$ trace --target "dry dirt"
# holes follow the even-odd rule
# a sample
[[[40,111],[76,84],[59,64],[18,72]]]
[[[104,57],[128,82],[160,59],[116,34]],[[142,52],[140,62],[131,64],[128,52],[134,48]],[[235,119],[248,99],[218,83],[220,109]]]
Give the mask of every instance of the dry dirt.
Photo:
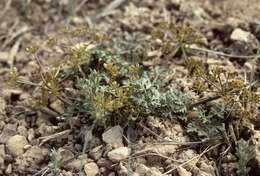
[[[207,40],[207,49],[224,52],[235,55],[254,55],[259,47],[260,35],[260,7],[259,0],[236,1],[230,0],[133,0],[113,0],[119,3],[118,6],[110,6],[111,0],[90,0],[74,1],[74,16],[70,16],[68,5],[69,0],[37,0],[31,1],[27,0],[28,4],[25,10],[21,0],[0,1],[0,81],[0,175],[53,175],[52,169],[46,167],[51,161],[50,154],[52,149],[56,149],[64,160],[73,157],[73,159],[62,165],[56,175],[78,175],[80,167],[81,157],[78,153],[82,152],[84,141],[82,137],[89,131],[91,125],[75,119],[75,124],[80,123],[78,130],[65,122],[56,120],[63,110],[59,105],[54,103],[46,108],[39,109],[31,108],[26,104],[33,94],[33,88],[29,86],[13,87],[7,85],[8,77],[11,68],[16,67],[21,75],[27,78],[33,73],[36,66],[35,61],[25,53],[26,48],[32,45],[37,45],[41,47],[42,51],[39,56],[43,65],[47,65],[62,57],[59,47],[51,50],[46,48],[46,41],[57,34],[58,29],[65,26],[76,27],[87,26],[91,29],[109,34],[115,40],[125,35],[135,32],[143,33],[147,41],[151,39],[151,31],[162,21],[192,26]],[[219,157],[220,148],[214,149],[203,155],[206,148],[194,144],[180,145],[192,140],[183,130],[181,125],[167,121],[159,122],[153,117],[149,117],[145,123],[138,125],[134,133],[140,137],[131,145],[131,162],[130,167],[133,171],[132,175],[188,175],[201,176],[235,175],[237,159],[233,152],[227,152],[225,157]],[[108,153],[114,149],[123,149],[117,152],[125,154],[126,143],[121,128],[115,127],[118,131],[107,135],[112,138],[112,142],[102,138],[104,131],[91,134],[91,141],[83,161],[82,175],[130,175],[128,165],[130,160],[123,156],[120,162],[113,157],[113,153]],[[213,53],[203,54],[199,53],[199,57],[203,58],[210,67],[218,65],[235,72],[241,77],[245,79],[249,73],[252,66],[251,59],[231,58],[217,55]],[[176,89],[176,84],[186,87],[189,83],[187,72],[178,58],[163,65],[168,67],[167,86],[169,90]],[[255,116],[255,121],[249,122],[249,126],[254,130],[253,137],[257,147],[257,157],[251,165],[252,171],[248,174],[253,176],[260,175],[260,112],[258,106],[258,112]],[[230,39],[232,32],[238,28],[251,33],[251,39],[243,42]],[[144,145],[144,143],[160,142],[164,139],[181,142],[177,145]],[[260,91],[260,59],[257,60],[255,76],[257,90]],[[158,63],[147,63],[152,67]],[[188,161],[194,157],[194,160]]]

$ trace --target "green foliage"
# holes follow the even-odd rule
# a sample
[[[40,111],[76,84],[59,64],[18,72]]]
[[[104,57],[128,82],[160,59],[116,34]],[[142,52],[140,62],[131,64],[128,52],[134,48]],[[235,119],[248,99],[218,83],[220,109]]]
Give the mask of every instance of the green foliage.
[[[77,82],[76,86],[79,91],[79,96],[77,99],[77,107],[81,113],[85,113],[85,115],[101,119],[102,123],[116,121],[118,123],[124,123],[130,120],[135,120],[151,115],[155,115],[159,117],[172,117],[174,113],[185,112],[186,104],[188,101],[186,97],[186,102],[183,101],[184,97],[180,92],[176,93],[165,93],[161,92],[161,86],[152,82],[148,72],[143,71],[138,64],[133,65],[129,62],[119,60],[119,56],[106,51],[98,49],[95,49],[87,53],[88,59],[90,62],[83,68],[94,68],[89,73],[86,79],[84,78],[77,78]]]
[[[237,168],[237,172],[238,176],[247,176],[250,170],[250,167],[247,167],[248,162],[256,156],[255,145],[253,145],[250,141],[246,141],[242,139],[239,142],[237,147],[236,148],[236,154],[239,159],[238,162]]]
[[[142,112],[144,112],[151,115],[151,114],[155,115],[159,117],[164,117],[171,118],[177,113],[186,113],[187,111],[187,107],[190,102],[190,100],[180,92],[170,92],[164,93],[160,91],[161,87],[157,84],[157,85],[153,84],[149,78],[148,73],[145,73],[143,77],[140,79],[133,82],[134,88],[134,89],[131,96],[136,103],[141,107]]]
[[[234,133],[232,126],[243,126],[243,120],[251,117],[259,104],[260,96],[255,92],[248,91],[250,86],[235,77],[235,73],[233,73],[223,69],[222,67],[216,67],[210,70],[205,69],[201,61],[192,59],[186,59],[186,65],[191,74],[195,79],[190,89],[195,92],[199,95],[202,94],[206,95],[207,92],[213,93],[214,91],[216,99],[221,99],[218,104],[214,106],[209,110],[202,110],[204,109],[198,111],[198,116],[194,118],[192,122],[188,124],[187,129],[188,132],[196,133],[200,139],[205,140],[217,140],[221,139],[227,142],[230,142],[229,136],[236,133],[236,137],[233,135],[233,141],[240,137],[239,130]],[[209,102],[213,100],[209,98]],[[249,97],[255,97],[250,99]],[[205,100],[203,103],[207,103]]]
[[[207,92],[215,92],[216,96],[218,96],[225,102],[229,109],[235,112],[237,118],[249,118],[252,114],[252,110],[259,104],[260,100],[260,95],[254,92],[249,91],[250,86],[240,80],[235,78],[235,73],[230,72],[225,70],[221,67],[216,67],[211,70],[207,71],[203,67],[201,62],[193,59],[188,59],[186,62],[187,67],[192,74],[196,79],[190,89],[195,92],[199,94]]]
[[[214,115],[215,110],[213,110],[214,108],[211,109],[214,111],[212,113],[206,114],[206,112],[202,110],[199,110],[198,112],[198,116],[191,119],[189,120],[191,120],[188,124],[187,128],[187,132],[192,133],[196,133],[200,140],[205,141],[215,140],[219,140],[223,138],[222,134],[225,129],[223,129],[223,126],[221,122],[222,122],[220,118],[224,118],[224,114],[221,114],[224,112],[216,112],[220,115],[219,118]]]
[[[47,166],[50,168],[54,175],[56,175],[63,161],[63,159],[59,157],[58,158],[58,154],[56,150],[54,149],[52,149],[50,154],[51,160],[50,164]]]
[[[195,92],[199,95],[204,94],[207,92],[215,92],[215,98],[208,97],[208,101],[201,101],[201,103],[191,103],[188,108],[189,111],[195,106],[199,106],[200,104],[204,104],[212,100],[221,99],[220,103],[209,110],[200,107],[197,111],[197,116],[191,118],[183,114],[177,118],[183,121],[184,120],[187,127],[187,131],[197,135],[202,140],[211,140],[224,139],[228,141],[226,134],[230,135],[233,130],[228,128],[235,124],[242,124],[241,119],[250,118],[253,114],[260,101],[260,95],[251,91],[252,86],[245,83],[240,80],[235,78],[235,74],[227,71],[220,67],[216,67],[211,70],[207,70],[204,66],[201,60],[190,59],[187,54],[189,47],[193,44],[204,44],[201,38],[195,30],[190,27],[180,26],[163,22],[153,31],[152,36],[162,41],[162,49],[163,55],[167,58],[171,58],[182,53],[185,59],[185,64],[190,73],[195,79],[192,86],[191,85],[190,90]],[[180,106],[187,108],[187,104]],[[173,112],[172,108],[170,112]],[[226,125],[227,129],[224,129]]]
[[[205,141],[216,140],[227,140],[232,132],[230,128],[235,123],[242,124],[242,120],[252,116],[253,111],[260,100],[259,95],[253,92],[253,88],[249,91],[248,85],[240,80],[235,78],[235,74],[227,71],[220,67],[208,70],[203,67],[202,61],[186,58],[185,62],[188,69],[195,79],[193,84],[189,89],[199,94],[205,94],[205,92],[215,92],[217,98],[210,98],[205,101],[194,102],[182,92],[177,90],[172,92],[163,92],[164,82],[157,77],[164,71],[157,69],[151,74],[142,68],[141,62],[147,58],[147,51],[146,44],[135,34],[115,44],[110,41],[107,35],[94,32],[86,27],[74,30],[63,28],[59,33],[66,35],[70,38],[81,38],[85,37],[88,41],[81,45],[65,47],[64,51],[66,62],[58,62],[53,65],[46,68],[42,66],[37,54],[39,47],[36,46],[28,47],[27,52],[33,56],[38,66],[35,74],[37,79],[36,82],[21,79],[18,74],[18,71],[14,68],[10,75],[11,77],[10,81],[14,83],[23,83],[36,86],[41,93],[41,97],[38,97],[40,104],[44,105],[48,104],[49,99],[52,95],[61,100],[66,108],[66,112],[63,115],[67,120],[76,116],[94,121],[103,126],[107,125],[124,124],[130,121],[137,121],[151,115],[163,119],[168,118],[172,120],[178,120],[183,123],[189,133],[194,134],[201,140]],[[179,48],[184,53],[187,44],[199,43],[199,38],[192,28],[184,28],[173,25],[167,25],[163,22],[154,34],[157,37],[163,37],[165,31],[169,33],[170,41],[175,42],[174,47],[168,50],[175,53],[167,53],[173,56],[176,54],[175,50]],[[200,106],[217,99],[221,99],[217,105],[207,108]],[[53,37],[47,43],[51,47],[60,43],[57,37]],[[189,114],[195,106],[197,115],[192,117]],[[69,95],[65,88],[70,88],[74,90]]]

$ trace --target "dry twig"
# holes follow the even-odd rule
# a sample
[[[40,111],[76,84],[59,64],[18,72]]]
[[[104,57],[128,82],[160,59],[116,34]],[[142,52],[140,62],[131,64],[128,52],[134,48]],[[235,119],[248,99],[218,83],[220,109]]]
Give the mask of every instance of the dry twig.
[[[64,131],[51,135],[38,138],[43,140],[42,141],[39,145],[40,146],[44,144],[46,142],[52,139],[56,138],[60,138],[64,136],[69,134],[71,131],[70,129]]]
[[[172,172],[179,167],[185,166],[185,165],[194,160],[201,157],[206,153],[221,145],[223,143],[219,143],[209,148],[207,148],[200,154],[199,155],[194,157],[187,161],[172,169],[168,171],[161,175],[166,175]]]

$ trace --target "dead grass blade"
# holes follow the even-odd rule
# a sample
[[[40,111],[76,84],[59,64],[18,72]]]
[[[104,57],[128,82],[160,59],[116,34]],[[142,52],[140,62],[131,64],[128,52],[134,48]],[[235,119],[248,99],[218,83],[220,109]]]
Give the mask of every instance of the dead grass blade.
[[[1,19],[10,7],[12,2],[12,0],[8,0],[7,2],[6,0],[6,4],[5,7],[1,13],[0,12],[0,17]]]
[[[115,0],[113,1],[104,9],[100,15],[99,14],[97,18],[105,17],[106,16],[112,13],[114,9],[115,9],[121,5],[125,0]]]

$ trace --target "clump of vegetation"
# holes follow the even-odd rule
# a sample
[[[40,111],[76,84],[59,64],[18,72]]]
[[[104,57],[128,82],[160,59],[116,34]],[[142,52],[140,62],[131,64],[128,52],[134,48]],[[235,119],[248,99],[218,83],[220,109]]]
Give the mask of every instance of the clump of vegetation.
[[[154,29],[152,33],[152,37],[155,38],[160,39],[162,42],[162,52],[165,58],[172,58],[176,56],[176,55],[183,54],[184,58],[186,59],[188,58],[187,54],[187,50],[188,50],[191,44],[196,44],[200,45],[205,44],[200,36],[193,27],[181,26],[174,24],[169,24],[166,22],[161,22],[158,27]]]
[[[247,84],[238,79],[235,78],[235,73],[230,72],[225,70],[221,67],[216,67],[211,70],[207,71],[203,67],[201,62],[193,59],[187,59],[186,64],[191,73],[195,78],[194,84],[189,88],[198,94],[209,92],[214,93],[214,97],[209,98],[208,101],[219,99],[218,104],[207,111],[199,110],[198,117],[198,122],[194,121],[187,126],[194,128],[187,130],[190,131],[197,132],[199,136],[207,136],[205,132],[208,131],[208,134],[215,134],[216,138],[218,136],[224,137],[222,132],[227,131],[225,134],[236,134],[236,136],[233,135],[233,140],[237,140],[234,138],[240,138],[241,129],[237,126],[243,126],[243,121],[247,119],[252,117],[256,108],[259,104],[260,100],[260,96],[256,93],[249,90],[250,84]],[[231,126],[235,126],[234,128],[230,128]],[[228,137],[226,136],[226,140],[228,141]]]
[[[250,171],[250,167],[247,167],[248,162],[255,157],[256,153],[255,149],[255,145],[252,144],[252,142],[241,139],[239,142],[237,147],[236,148],[236,154],[239,159],[238,161],[237,168],[237,174],[240,176],[244,176],[248,175],[249,171]]]
[[[103,44],[98,42],[108,40],[106,35],[100,35],[93,33],[87,28],[72,30],[65,28],[60,31],[71,36],[87,36],[95,44],[94,48],[88,50],[86,44],[78,47],[73,46],[69,47],[65,50],[66,60],[66,65],[60,63],[46,69],[42,66],[37,55],[37,51],[38,47],[28,47],[27,52],[33,55],[39,67],[37,74],[40,81],[37,83],[30,82],[31,85],[36,85],[41,92],[41,97],[39,97],[39,105],[47,105],[49,96],[53,95],[62,101],[67,108],[66,112],[63,116],[67,119],[71,118],[75,116],[83,117],[97,121],[99,125],[114,124],[123,124],[131,120],[135,120],[144,118],[149,115],[155,115],[159,117],[171,117],[176,113],[184,113],[187,109],[186,104],[190,101],[181,92],[161,93],[161,86],[155,81],[153,81],[149,73],[143,70],[141,65],[136,61],[145,59],[147,55],[145,45],[137,46],[138,43],[131,40],[130,45],[128,42],[119,44],[116,50],[120,53],[113,53],[114,49],[105,48]],[[69,80],[73,81],[77,93],[72,95],[72,98],[66,95],[64,88]],[[11,74],[11,81],[17,83],[27,83],[29,81],[21,80],[15,68]],[[48,43],[51,47],[57,43],[57,38],[51,38]],[[135,52],[138,52],[137,56]]]
[[[188,58],[186,51],[188,45],[201,42],[194,29],[187,27],[181,27],[174,25],[168,25],[162,22],[152,35],[163,39],[165,30],[171,40],[166,40],[162,47],[163,51],[168,57],[172,57],[176,56],[177,52],[181,52],[185,57],[186,67],[194,78],[194,82],[190,89],[200,95],[206,92],[214,92],[214,97],[207,97],[203,100],[196,102],[185,95],[185,92],[178,91],[170,92],[162,92],[163,84],[160,80],[153,79],[150,73],[144,70],[141,61],[147,59],[147,48],[145,43],[140,43],[135,35],[115,44],[108,43],[111,41],[107,35],[94,32],[86,28],[72,30],[68,28],[64,28],[60,32],[70,37],[85,37],[88,41],[80,45],[66,47],[64,51],[66,62],[56,64],[47,68],[43,67],[37,54],[38,47],[29,47],[27,51],[33,56],[39,67],[36,73],[38,80],[37,82],[31,82],[27,80],[22,80],[19,76],[18,71],[14,68],[12,72],[10,81],[16,84],[21,83],[29,84],[37,87],[41,94],[38,98],[38,105],[47,105],[50,97],[54,96],[63,102],[66,108],[66,112],[62,115],[66,119],[70,119],[76,116],[82,118],[96,122],[93,124],[103,126],[119,124],[124,126],[130,121],[137,122],[151,115],[155,116],[162,119],[168,118],[172,120],[177,120],[183,123],[188,133],[193,134],[202,141],[220,141],[228,143],[229,145],[241,138],[241,131],[244,119],[251,118],[254,111],[259,104],[260,98],[259,94],[253,92],[252,85],[249,85],[236,78],[234,73],[227,71],[220,67],[217,67],[210,70],[205,69],[201,61]],[[238,147],[238,156],[241,161],[239,168],[245,167],[245,165],[253,156],[243,156],[243,148],[249,147],[242,142]],[[207,109],[206,103],[220,98],[217,104]],[[51,38],[48,43],[51,46],[58,44],[58,38]],[[70,88],[74,90],[69,92],[66,88]],[[189,115],[194,112],[195,116]]]
[[[59,171],[61,165],[63,161],[63,159],[59,156],[58,155],[57,151],[54,149],[52,149],[50,155],[51,160],[51,164],[48,165],[48,166],[51,170],[54,175],[57,175]]]
[[[241,137],[240,135],[242,130],[238,127],[243,125],[244,120],[252,117],[260,101],[260,95],[252,91],[252,82],[248,83],[244,83],[235,76],[235,73],[225,70],[221,67],[216,67],[210,70],[205,68],[202,61],[189,58],[187,51],[192,44],[198,44],[196,45],[204,44],[202,39],[192,27],[181,27],[174,24],[170,24],[163,22],[154,30],[152,34],[154,38],[159,38],[162,42],[162,54],[168,58],[173,58],[179,53],[183,54],[185,61],[186,68],[187,68],[194,79],[193,85],[189,87],[191,91],[193,91],[199,95],[204,95],[208,92],[211,96],[197,102],[188,101],[193,102],[185,105],[187,114],[185,115],[177,116],[177,118],[185,122],[187,126],[187,131],[194,134],[195,133],[202,141],[219,140],[224,140],[230,144],[230,136],[235,141]],[[218,103],[208,108],[204,106],[209,102],[218,99]],[[193,113],[192,118],[188,113],[196,106],[196,113]]]

